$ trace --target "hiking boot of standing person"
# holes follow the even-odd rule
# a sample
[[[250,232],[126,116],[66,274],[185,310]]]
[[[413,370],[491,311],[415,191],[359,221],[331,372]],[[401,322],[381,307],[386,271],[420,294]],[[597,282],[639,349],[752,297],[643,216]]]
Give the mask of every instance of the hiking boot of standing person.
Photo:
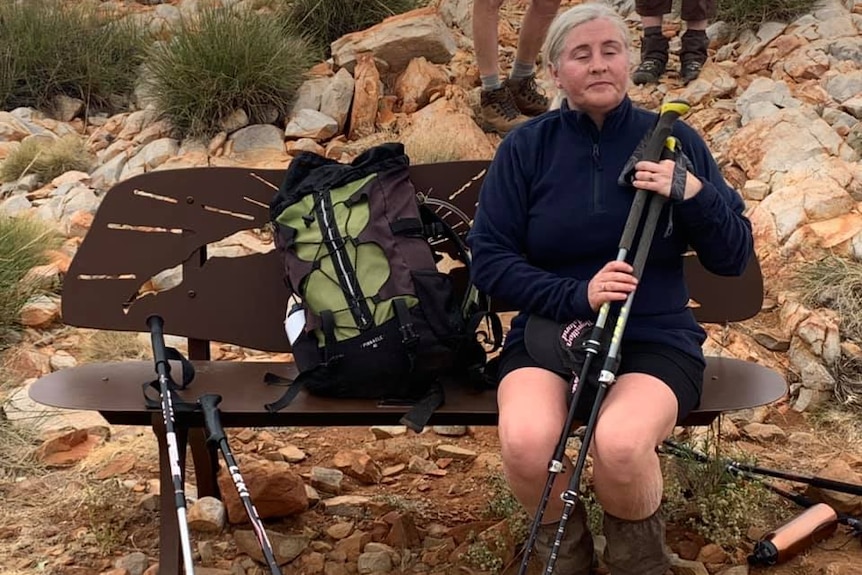
[[[498,89],[481,91],[481,114],[487,128],[504,135],[520,124],[530,119],[521,114],[510,91],[505,84]]]
[[[632,75],[632,81],[637,85],[657,83],[666,70],[669,50],[669,40],[663,35],[661,26],[645,27],[641,47],[641,62]]]
[[[578,500],[575,508],[567,522],[565,532],[558,551],[553,573],[563,575],[590,575],[592,569],[597,563],[594,553],[593,539],[588,526],[587,512],[582,501]],[[537,535],[533,556],[546,568],[557,533],[559,522],[555,522],[551,524],[542,525]]]
[[[672,563],[665,548],[665,524],[660,508],[652,515],[642,520],[630,521],[617,518],[605,513],[603,520],[603,531],[606,538],[606,545],[604,560],[612,575],[666,575]]]
[[[706,32],[703,30],[687,30],[683,35],[681,39],[681,44],[680,59],[681,63],[680,72],[680,79],[685,85],[698,77],[707,59],[708,53],[707,53],[709,42]]]
[[[523,78],[513,79],[508,79],[503,83],[509,90],[519,111],[526,116],[537,116],[547,111],[549,107],[549,99],[540,91],[535,79],[535,74]]]

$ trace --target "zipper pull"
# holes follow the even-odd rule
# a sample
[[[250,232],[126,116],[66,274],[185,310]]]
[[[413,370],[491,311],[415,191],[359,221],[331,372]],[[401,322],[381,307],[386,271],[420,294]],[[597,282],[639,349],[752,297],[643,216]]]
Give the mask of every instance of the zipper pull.
[[[594,142],[592,146],[592,158],[595,165],[598,170],[601,171],[603,170],[603,166],[601,165],[599,149],[599,144]]]

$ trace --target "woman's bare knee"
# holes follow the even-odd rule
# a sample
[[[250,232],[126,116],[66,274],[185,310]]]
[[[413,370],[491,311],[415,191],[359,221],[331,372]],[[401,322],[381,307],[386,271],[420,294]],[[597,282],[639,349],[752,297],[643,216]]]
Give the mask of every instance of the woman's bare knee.
[[[520,479],[530,479],[547,473],[548,464],[560,436],[566,413],[564,381],[550,372],[535,368],[526,368],[512,372],[502,381],[498,392],[499,418],[498,430],[504,463],[508,474],[514,474]]]

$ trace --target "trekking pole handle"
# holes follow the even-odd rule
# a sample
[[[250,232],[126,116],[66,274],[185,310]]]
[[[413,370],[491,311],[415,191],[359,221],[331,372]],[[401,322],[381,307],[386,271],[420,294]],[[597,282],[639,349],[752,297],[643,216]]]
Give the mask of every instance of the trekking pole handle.
[[[661,159],[666,140],[670,135],[674,122],[691,108],[685,100],[672,100],[662,104],[658,120],[644,149],[643,160],[657,162]],[[645,203],[650,191],[638,189],[636,194],[626,222],[620,243],[620,249],[626,252],[631,249]]]
[[[152,315],[147,318],[146,322],[151,334],[151,341],[157,374],[161,377],[169,374],[169,369],[166,354],[166,349],[163,330],[164,324],[163,317],[156,315]]]
[[[198,402],[202,409],[203,414],[208,435],[207,441],[213,443],[217,444],[226,439],[225,432],[220,420],[220,416],[218,406],[222,400],[222,396],[217,394],[205,394],[199,398]]]

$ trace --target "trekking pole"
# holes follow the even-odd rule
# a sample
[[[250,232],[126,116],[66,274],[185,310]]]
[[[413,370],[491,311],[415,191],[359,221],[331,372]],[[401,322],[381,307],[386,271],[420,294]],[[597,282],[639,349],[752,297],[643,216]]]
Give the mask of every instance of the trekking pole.
[[[862,497],[862,485],[854,484],[820,477],[807,474],[800,474],[783,471],[728,460],[724,463],[736,471],[759,475],[763,475],[811,485],[818,488],[846,493]],[[691,449],[683,446],[671,440],[667,440],[663,443],[668,447],[680,451],[697,453]],[[697,458],[701,461],[708,461],[707,455],[700,454],[703,459]]]
[[[175,498],[175,504],[183,558],[184,570],[186,575],[192,575],[194,570],[186,510],[186,502],[183,483],[183,476],[176,434],[173,403],[170,386],[169,369],[163,331],[163,319],[156,314],[147,318],[147,324],[150,330],[156,372],[158,377],[161,406],[165,428],[169,462]]]
[[[588,339],[584,344],[586,355],[577,380],[572,379],[573,394],[561,435],[549,466],[549,474],[530,531],[519,570],[519,575],[526,575],[531,554],[556,477],[563,469],[563,462],[567,440],[575,420],[577,406],[593,360],[601,350],[602,335],[608,321],[611,305],[607,302],[601,306],[596,322]],[[629,212],[620,242],[616,261],[625,261],[628,256],[648,198],[653,196],[642,235],[640,245],[646,240],[646,249],[638,248],[634,265],[634,275],[638,278],[646,257],[664,198],[646,190],[638,189]],[[585,436],[568,490],[560,495],[565,504],[545,574],[551,575],[565,528],[565,524],[577,500],[579,485],[598,409],[610,382],[601,386],[595,400]],[[644,149],[644,159],[656,161],[661,157],[673,123],[689,109],[688,104],[682,101],[672,101],[663,105],[656,125]],[[602,376],[608,373],[613,382],[613,371],[606,368],[614,367],[622,333],[634,293],[633,291],[628,297],[620,313],[611,342],[613,357],[609,354],[602,371]]]
[[[282,572],[277,562],[270,542],[268,538],[262,521],[251,499],[249,491],[239,469],[238,464],[231,450],[223,427],[220,420],[218,405],[222,399],[221,395],[213,394],[207,394],[199,398],[198,402],[202,409],[208,436],[207,441],[210,445],[215,444],[222,453],[229,473],[257,538],[265,560],[272,575],[281,575]]]

